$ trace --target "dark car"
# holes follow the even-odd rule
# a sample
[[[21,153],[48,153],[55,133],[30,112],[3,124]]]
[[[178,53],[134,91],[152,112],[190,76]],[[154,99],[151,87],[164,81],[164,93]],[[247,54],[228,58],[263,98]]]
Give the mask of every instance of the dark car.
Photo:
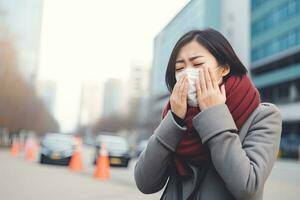
[[[100,148],[102,143],[105,143],[107,148],[108,153],[111,167],[112,166],[118,166],[127,167],[131,158],[130,153],[130,149],[127,141],[126,138],[120,136],[104,135],[100,135],[96,137],[96,142],[95,144],[96,150],[94,163],[95,165],[100,152]]]
[[[43,139],[41,143],[40,163],[45,164],[47,164],[68,165],[71,158],[75,149],[76,144],[75,141],[74,137],[70,135],[53,133],[54,134],[47,134]]]
[[[280,140],[280,145],[281,157],[292,158],[298,158],[299,154],[300,140],[300,134],[295,133],[292,133],[288,134],[282,135],[281,142]]]

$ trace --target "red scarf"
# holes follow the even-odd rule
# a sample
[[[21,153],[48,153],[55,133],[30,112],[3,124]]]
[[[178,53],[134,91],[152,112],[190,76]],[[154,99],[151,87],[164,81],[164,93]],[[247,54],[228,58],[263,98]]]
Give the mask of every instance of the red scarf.
[[[240,76],[232,75],[225,81],[226,99],[225,105],[226,104],[234,120],[238,130],[242,127],[243,123],[247,120],[251,113],[256,109],[260,102],[260,94],[247,75],[243,75],[241,79]],[[184,120],[186,124],[187,128],[186,133],[183,138],[179,143],[176,149],[174,160],[175,165],[178,171],[181,176],[185,176],[190,175],[190,170],[186,163],[190,163],[196,166],[199,166],[209,159],[210,159],[210,153],[207,145],[203,144],[202,143],[198,133],[194,128],[192,124],[192,120],[194,116],[198,114],[201,110],[197,107],[191,107],[188,105],[187,113]],[[162,118],[164,118],[170,108],[170,102],[168,102],[164,109],[162,113]],[[223,120],[220,117],[219,120]]]

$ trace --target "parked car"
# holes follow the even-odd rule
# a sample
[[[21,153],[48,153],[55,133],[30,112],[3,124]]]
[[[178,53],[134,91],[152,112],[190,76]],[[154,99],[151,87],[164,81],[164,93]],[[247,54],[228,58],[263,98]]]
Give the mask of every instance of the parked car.
[[[98,135],[96,138],[96,144],[95,142],[96,151],[95,155],[94,164],[96,164],[96,162],[99,156],[101,145],[103,143],[107,144],[106,145],[111,166],[118,166],[127,167],[131,158],[129,145],[126,139],[126,138],[120,136],[106,135]]]
[[[282,137],[280,143],[281,156],[283,157],[292,158],[298,158],[299,154],[298,156],[299,152],[298,152],[300,145],[300,134],[294,133],[289,133],[291,134],[282,135]]]
[[[139,142],[136,149],[136,157],[140,157],[139,156],[143,150],[147,147],[148,141],[149,140],[143,140]]]
[[[43,139],[41,143],[40,163],[43,164],[51,164],[64,165],[68,165],[71,158],[76,147],[75,138],[71,135],[62,134],[54,133],[50,133],[52,134],[47,134]]]

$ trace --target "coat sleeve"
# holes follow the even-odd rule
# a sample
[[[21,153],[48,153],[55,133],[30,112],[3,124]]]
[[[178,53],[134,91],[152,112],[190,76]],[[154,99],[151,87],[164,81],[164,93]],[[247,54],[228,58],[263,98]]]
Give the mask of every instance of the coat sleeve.
[[[168,166],[173,156],[172,155],[175,151],[176,147],[183,136],[186,130],[186,126],[182,127],[177,124],[172,115],[170,109],[159,125],[155,130],[153,134],[149,139],[147,146],[142,152],[139,157],[135,166],[134,171],[134,176],[136,184],[139,190],[144,193],[148,194],[157,192],[161,190],[165,184],[169,176]]]
[[[250,199],[257,191],[263,187],[266,180],[270,173],[276,159],[281,136],[282,117],[278,108],[274,104],[268,103],[266,104],[262,104],[262,108],[254,118],[245,138],[242,144],[237,134],[237,128],[230,112],[226,104],[219,104],[202,111],[193,118],[193,123],[202,140],[203,143],[207,144],[210,150],[212,161],[216,170],[224,182],[229,191],[234,195],[236,199]]]

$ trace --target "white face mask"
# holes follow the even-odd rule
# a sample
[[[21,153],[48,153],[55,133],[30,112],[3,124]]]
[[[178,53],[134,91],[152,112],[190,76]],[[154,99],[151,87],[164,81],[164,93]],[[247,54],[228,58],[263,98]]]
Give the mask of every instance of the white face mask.
[[[197,107],[198,105],[198,103],[196,93],[196,81],[199,76],[199,68],[186,68],[180,71],[181,72],[176,72],[175,78],[176,76],[176,81],[177,81],[185,74],[187,75],[188,83],[188,90],[187,101],[188,105],[189,105],[193,107]],[[222,77],[218,80],[218,84],[220,84],[220,82],[223,77]],[[219,69],[218,67],[215,71]]]

